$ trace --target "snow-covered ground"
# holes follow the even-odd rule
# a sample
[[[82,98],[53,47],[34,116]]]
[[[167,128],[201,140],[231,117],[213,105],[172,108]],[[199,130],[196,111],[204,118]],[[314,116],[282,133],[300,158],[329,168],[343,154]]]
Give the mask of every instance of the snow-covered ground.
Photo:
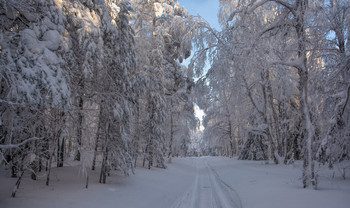
[[[349,177],[345,180],[336,174],[334,180],[332,176],[333,172],[326,169],[319,170],[320,178],[319,190],[303,189],[300,182],[301,171],[298,164],[289,166],[269,164],[260,161],[241,161],[234,159],[218,157],[203,157],[199,158],[174,158],[173,163],[168,165],[167,169],[149,169],[138,168],[135,175],[128,177],[123,177],[116,175],[109,176],[106,184],[98,184],[98,171],[90,172],[90,181],[89,188],[85,190],[85,179],[80,175],[78,166],[72,167],[54,168],[52,172],[52,178],[50,187],[45,186],[45,177],[41,178],[37,181],[33,181],[27,176],[23,179],[16,198],[10,198],[12,188],[17,180],[8,177],[2,171],[0,178],[0,208],[20,207],[31,208],[62,207],[87,208],[99,207],[104,208],[149,208],[153,208],[212,207],[277,208],[281,207],[286,208],[291,207],[306,208],[326,208],[330,207],[343,208],[349,208],[350,202],[350,182]]]

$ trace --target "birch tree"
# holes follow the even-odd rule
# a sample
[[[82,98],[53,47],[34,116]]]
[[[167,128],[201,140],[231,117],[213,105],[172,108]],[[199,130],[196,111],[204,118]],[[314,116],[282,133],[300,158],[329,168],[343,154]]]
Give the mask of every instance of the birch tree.
[[[264,66],[263,70],[270,66],[277,65],[283,66],[290,70],[296,70],[297,76],[298,99],[300,103],[299,107],[301,126],[300,124],[301,137],[303,144],[303,156],[304,160],[303,175],[303,186],[306,187],[311,185],[316,186],[317,179],[314,173],[314,154],[312,145],[315,138],[316,123],[312,115],[309,91],[309,73],[311,70],[311,64],[314,59],[311,58],[310,53],[309,36],[311,32],[309,18],[317,8],[317,4],[301,0],[292,2],[284,1],[269,1],[247,2],[235,2],[221,1],[224,6],[222,11],[229,15],[224,16],[222,24],[226,24],[229,28],[239,28],[244,25],[240,24],[241,20],[249,19],[265,8],[271,8],[276,11],[271,18],[261,17],[262,23],[253,34],[256,34],[254,41],[249,45],[246,55],[258,48],[265,38],[272,37],[278,37],[283,38],[282,33],[288,38],[285,43],[288,48],[297,52],[286,54],[287,51],[282,50],[278,53],[288,56],[280,60],[270,60],[268,64]],[[267,119],[265,112],[269,104],[274,111],[274,105],[270,100],[271,91],[269,85],[268,73],[264,72],[262,77],[265,84],[262,89],[262,93],[264,100],[263,110],[259,110],[266,123]],[[274,144],[275,141],[279,143],[279,139],[273,138],[273,135],[280,135],[279,131],[280,127],[277,126],[269,128],[266,134],[270,139],[272,148],[276,148],[272,152],[278,152],[280,148],[278,143]],[[272,115],[276,123],[278,118],[273,110]],[[249,96],[253,105],[255,101]],[[236,23],[230,26],[229,22]],[[279,157],[274,153],[276,160]],[[273,133],[274,129],[278,131]],[[274,50],[278,51],[279,47]],[[268,49],[265,53],[269,53]]]
[[[324,79],[328,86],[323,88],[325,92],[324,99],[323,116],[324,126],[328,126],[324,132],[322,142],[318,150],[317,155],[318,160],[323,163],[327,162],[330,168],[334,168],[334,165],[340,165],[343,172],[343,176],[345,179],[345,170],[348,166],[349,154],[349,133],[348,129],[349,121],[348,114],[349,104],[349,35],[347,31],[349,31],[349,22],[350,18],[349,11],[350,6],[348,2],[344,1],[331,1],[324,5],[321,18],[323,29],[323,33],[328,35],[325,38],[325,48],[327,48],[325,62],[325,71],[323,74]]]

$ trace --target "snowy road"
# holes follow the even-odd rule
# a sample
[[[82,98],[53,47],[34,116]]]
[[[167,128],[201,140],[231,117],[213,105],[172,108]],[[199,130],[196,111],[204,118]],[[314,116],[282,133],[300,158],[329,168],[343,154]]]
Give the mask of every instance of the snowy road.
[[[240,208],[242,207],[240,199],[238,195],[234,189],[223,181],[213,167],[209,165],[205,158],[197,158],[193,160],[193,162],[196,168],[196,175],[193,184],[185,193],[172,207],[175,208],[186,208],[190,207],[195,208]]]
[[[290,208],[327,208],[331,207],[348,208],[350,203],[350,180],[344,180],[338,175],[332,181],[327,177],[331,172],[327,168],[319,171],[321,181],[318,191],[310,189],[302,189],[300,178],[302,163],[297,163],[291,166],[268,164],[261,161],[241,161],[233,158],[211,157],[202,157],[198,158],[173,158],[173,162],[165,169],[154,168],[150,170],[140,167],[136,169],[136,174],[129,177],[114,175],[108,176],[106,184],[98,184],[99,171],[89,171],[90,177],[89,189],[85,189],[85,178],[80,175],[80,166],[69,166],[52,169],[52,179],[49,187],[45,185],[45,177],[39,177],[37,181],[30,180],[30,172],[25,175],[15,199],[11,198],[11,190],[16,182],[16,178],[10,178],[5,172],[0,170],[0,208],[94,208],[98,207],[103,208],[191,208],[273,208],[277,207]]]

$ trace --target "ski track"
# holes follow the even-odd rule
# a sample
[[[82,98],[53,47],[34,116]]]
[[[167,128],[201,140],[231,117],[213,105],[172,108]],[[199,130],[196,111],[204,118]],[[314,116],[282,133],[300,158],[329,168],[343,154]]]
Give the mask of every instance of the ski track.
[[[195,178],[193,183],[177,201],[173,204],[172,208],[236,208],[242,208],[242,204],[240,199],[237,193],[233,188],[223,181],[215,169],[215,168],[209,165],[205,158],[198,158],[192,160],[196,168],[196,173]]]

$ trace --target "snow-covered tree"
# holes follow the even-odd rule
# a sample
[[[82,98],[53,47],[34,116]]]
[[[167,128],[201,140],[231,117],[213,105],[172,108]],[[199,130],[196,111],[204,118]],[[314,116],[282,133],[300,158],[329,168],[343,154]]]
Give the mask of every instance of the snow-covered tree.
[[[138,81],[132,77],[136,74],[133,32],[129,20],[130,5],[126,2],[114,1],[50,1],[46,2],[38,1],[14,1],[0,1],[2,26],[0,35],[1,43],[1,126],[1,158],[12,165],[13,176],[17,176],[18,171],[30,168],[34,174],[42,168],[43,164],[47,163],[47,184],[49,183],[50,169],[53,158],[57,158],[57,166],[62,166],[64,157],[68,157],[72,151],[76,150],[75,158],[81,161],[84,171],[86,163],[90,161],[89,150],[91,141],[87,141],[90,132],[95,140],[96,152],[102,148],[105,159],[102,164],[101,179],[106,175],[106,165],[122,170],[126,175],[132,168],[130,142],[130,117],[135,108],[136,101],[134,96],[138,94]]]
[[[263,158],[273,159],[277,162],[287,162],[302,157],[304,161],[303,174],[303,186],[317,185],[317,177],[314,172],[315,151],[318,147],[320,135],[326,135],[319,151],[319,157],[328,158],[324,153],[327,148],[328,139],[336,127],[326,121],[326,115],[318,115],[321,109],[329,115],[342,115],[341,105],[346,109],[347,92],[348,86],[345,82],[338,82],[346,76],[347,62],[346,49],[348,24],[347,2],[343,1],[331,1],[327,2],[298,0],[292,1],[220,1],[220,8],[219,19],[224,31],[218,36],[217,52],[214,56],[219,64],[225,60],[232,65],[226,64],[224,68],[214,62],[206,77],[212,94],[212,105],[215,113],[221,112],[215,109],[224,104],[221,94],[223,87],[214,83],[222,80],[219,73],[226,73],[231,76],[231,82],[241,83],[234,89],[240,91],[243,97],[239,96],[230,101],[232,114],[240,119],[239,132],[245,136],[241,152],[241,158],[250,158],[250,154],[256,152],[257,148]],[[218,126],[226,122],[223,115],[215,118],[207,118],[211,127]],[[322,89],[329,92],[334,90],[342,93],[337,93],[340,102],[335,101],[328,95],[323,94]],[[331,84],[325,88],[317,83],[317,79],[321,79]],[[235,112],[238,105],[234,104],[236,99],[241,99],[240,110]],[[328,133],[322,132],[322,126],[329,126]],[[346,148],[346,142],[335,146]],[[208,111],[207,116],[217,115]],[[346,135],[345,131],[340,131]],[[339,138],[344,136],[335,136]]]
[[[156,163],[156,166],[165,167],[164,158],[167,148],[169,148],[169,158],[173,153],[173,147],[175,127],[173,126],[175,120],[176,108],[180,102],[188,104],[189,100],[185,102],[180,101],[181,97],[186,96],[186,88],[191,82],[191,78],[187,78],[187,72],[179,63],[190,55],[192,35],[191,32],[191,18],[187,16],[187,11],[176,1],[163,1],[131,1],[134,10],[133,27],[135,31],[136,48],[136,52],[138,59],[138,71],[143,71],[144,73],[147,89],[144,94],[140,99],[140,103],[145,106],[140,108],[138,123],[142,126],[144,138],[137,137],[134,142],[144,153],[144,163],[147,159],[149,163],[148,168],[153,164],[153,159]],[[166,127],[169,122],[170,124],[169,128]]]
[[[323,74],[323,78],[327,84],[326,86],[321,86],[325,93],[324,92],[323,114],[322,118],[324,122],[323,126],[326,127],[324,132],[322,135],[323,139],[317,153],[318,160],[323,163],[327,162],[332,169],[334,165],[341,163],[345,163],[349,161],[349,146],[350,142],[349,137],[349,90],[349,79],[350,81],[349,66],[349,26],[350,16],[349,12],[350,4],[346,1],[329,1],[323,8],[322,24],[323,32],[326,36],[324,42],[328,49],[324,55],[325,65],[325,70]]]
[[[18,147],[9,149],[4,152],[6,162],[11,162],[13,176],[17,176],[18,171],[22,176],[24,171],[30,169],[34,180],[36,172],[41,170],[42,164],[48,160],[49,156],[48,145],[54,147],[58,138],[62,135],[60,128],[65,128],[62,124],[62,117],[70,104],[70,91],[67,72],[63,66],[64,40],[63,42],[64,33],[62,17],[52,2],[11,0],[11,1],[0,1],[2,27],[0,37],[1,50],[0,54],[1,74],[1,136],[0,143],[5,146],[31,140],[30,138],[46,138],[39,141],[33,141]],[[54,115],[59,115],[59,121],[57,121]],[[48,124],[52,122],[56,124],[53,126]],[[16,190],[12,194],[15,196]]]
[[[96,145],[101,145],[103,156],[100,179],[100,183],[105,183],[107,174],[109,169],[120,169],[124,174],[128,175],[129,171],[133,169],[130,141],[130,117],[135,108],[132,90],[131,75],[134,73],[136,64],[135,60],[133,32],[129,22],[129,13],[131,9],[129,2],[114,2],[102,9],[106,12],[110,12],[108,17],[101,17],[102,21],[102,32],[104,59],[102,63],[103,67],[98,73],[96,77],[96,82],[97,86],[94,92],[96,95],[100,111],[98,127],[98,133]],[[116,17],[113,17],[111,11],[118,12]],[[120,11],[115,11],[117,3]]]

